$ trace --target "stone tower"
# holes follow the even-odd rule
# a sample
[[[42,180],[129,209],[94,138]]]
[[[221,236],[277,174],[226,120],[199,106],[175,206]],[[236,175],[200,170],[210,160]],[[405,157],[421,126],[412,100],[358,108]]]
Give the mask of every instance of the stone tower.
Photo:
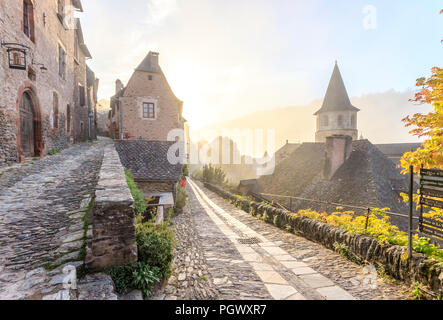
[[[326,142],[326,137],[334,135],[346,135],[351,136],[353,140],[358,140],[357,119],[357,112],[360,110],[352,105],[349,98],[342,78],[338,66],[336,62],[322,106],[314,115],[317,116],[317,121],[316,142]]]

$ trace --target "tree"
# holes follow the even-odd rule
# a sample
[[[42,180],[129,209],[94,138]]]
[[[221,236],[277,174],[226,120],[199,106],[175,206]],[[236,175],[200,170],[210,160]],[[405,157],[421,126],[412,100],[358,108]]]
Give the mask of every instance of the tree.
[[[403,119],[407,127],[416,127],[410,131],[411,134],[420,137],[427,137],[420,147],[415,151],[405,153],[401,160],[402,173],[407,174],[409,170],[409,166],[412,165],[415,173],[419,172],[421,165],[425,168],[434,168],[443,169],[443,69],[438,67],[431,68],[432,75],[427,79],[425,77],[417,79],[416,84],[420,89],[411,101],[421,104],[431,104],[434,110],[426,114],[418,113]],[[443,217],[443,209],[433,208],[427,215]],[[418,203],[419,195],[414,195],[414,202]],[[408,196],[403,194],[404,201],[408,201]],[[442,14],[443,10],[439,12]]]
[[[432,74],[427,80],[425,77],[417,79],[416,85],[421,89],[416,93],[415,98],[409,100],[421,104],[431,104],[434,110],[426,114],[418,113],[403,119],[407,127],[415,126],[410,132],[411,134],[420,137],[426,137],[421,147],[413,152],[408,152],[404,154],[401,160],[402,173],[405,174],[408,172],[410,164],[414,167],[414,172],[418,172],[422,164],[426,168],[436,168],[443,169],[443,69],[435,66],[432,70]],[[443,14],[442,9],[439,14]]]

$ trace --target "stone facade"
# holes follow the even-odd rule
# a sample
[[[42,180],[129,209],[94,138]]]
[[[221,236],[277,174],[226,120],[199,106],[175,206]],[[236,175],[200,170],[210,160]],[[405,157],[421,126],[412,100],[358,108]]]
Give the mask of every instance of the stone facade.
[[[84,116],[78,102],[79,90],[86,87],[86,66],[85,59],[90,55],[83,41],[79,19],[71,19],[74,10],[82,10],[80,0],[63,0],[64,7],[60,10],[56,1],[10,0],[0,4],[0,38],[3,44],[0,48],[0,83],[2,83],[0,98],[0,167],[8,162],[20,161],[27,157],[41,157],[54,148],[63,148],[75,141],[85,141],[79,133]],[[28,124],[32,147],[30,152],[24,152],[22,142],[23,137],[21,127],[24,120],[20,107],[24,94],[30,96],[32,113]],[[15,51],[7,52],[11,49],[22,49],[26,59],[26,65],[22,56]],[[10,61],[23,67],[23,69],[11,68]]]
[[[139,139],[153,141],[167,141],[168,133],[174,129],[180,129],[184,130],[184,120],[182,116],[182,112],[183,102],[178,99],[172,91],[158,63],[158,53],[150,52],[140,66],[136,69],[125,88],[122,88],[121,82],[117,79],[116,90],[116,95],[111,98],[111,111],[110,122],[115,126],[111,130],[111,136],[115,139],[130,140]],[[152,115],[148,115],[144,109],[144,104],[152,104],[154,109]]]
[[[317,117],[317,121],[316,142],[325,142],[327,137],[338,134],[339,135],[346,135],[351,136],[353,140],[358,140],[357,120],[357,113],[353,111],[342,111],[338,112],[326,112]],[[353,116],[354,118],[355,123],[352,122]],[[324,120],[326,116],[328,120]],[[339,122],[339,117],[341,119]]]
[[[113,145],[105,146],[103,161],[95,194],[95,199],[93,207],[93,232],[91,248],[87,255],[86,262],[89,267],[94,270],[99,270],[111,267],[111,266],[120,265],[137,261],[137,251],[134,218],[134,201],[127,184],[123,168],[118,155]]]

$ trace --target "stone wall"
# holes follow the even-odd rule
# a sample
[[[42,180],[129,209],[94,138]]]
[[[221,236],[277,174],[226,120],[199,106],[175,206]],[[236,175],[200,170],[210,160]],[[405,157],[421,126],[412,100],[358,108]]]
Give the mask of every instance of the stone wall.
[[[155,193],[170,192],[175,193],[176,186],[177,182],[146,182],[136,181],[137,187],[141,189],[144,193]]]
[[[229,200],[243,210],[256,217],[261,217],[266,213],[271,223],[277,216],[279,221],[279,226],[283,229],[289,229],[301,236],[321,244],[330,249],[334,250],[334,243],[342,244],[346,246],[350,252],[363,262],[372,263],[378,267],[382,266],[386,272],[395,278],[402,280],[408,283],[420,282],[437,295],[443,296],[443,266],[434,260],[427,259],[427,257],[419,253],[414,253],[412,258],[403,260],[402,255],[408,248],[395,245],[387,244],[383,244],[377,239],[363,235],[353,234],[334,226],[307,218],[290,216],[288,211],[254,202],[239,199],[232,194],[216,186],[205,183],[205,187],[215,192],[221,196]]]
[[[16,123],[12,119],[12,117],[8,116],[5,111],[0,108],[0,167],[12,162],[18,162],[17,154],[18,156],[16,138],[17,134]]]
[[[134,202],[126,181],[124,170],[113,144],[109,144],[104,151],[104,156],[99,179],[96,189],[93,210],[93,235],[91,248],[86,260],[87,265],[93,270],[98,270],[137,261],[137,251],[134,218]]]

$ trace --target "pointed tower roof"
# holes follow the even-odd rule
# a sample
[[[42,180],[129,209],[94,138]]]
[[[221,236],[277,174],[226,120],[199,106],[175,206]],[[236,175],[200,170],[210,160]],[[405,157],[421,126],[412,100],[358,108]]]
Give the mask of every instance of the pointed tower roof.
[[[337,62],[336,62],[329,84],[323,103],[321,109],[317,111],[314,115],[324,112],[331,111],[342,111],[347,110],[356,111],[360,111],[358,108],[354,107],[351,103],[344,84]]]
[[[148,54],[136,69],[136,71],[142,71],[156,73],[160,73],[161,69],[159,65],[158,60],[159,53],[150,51]]]

